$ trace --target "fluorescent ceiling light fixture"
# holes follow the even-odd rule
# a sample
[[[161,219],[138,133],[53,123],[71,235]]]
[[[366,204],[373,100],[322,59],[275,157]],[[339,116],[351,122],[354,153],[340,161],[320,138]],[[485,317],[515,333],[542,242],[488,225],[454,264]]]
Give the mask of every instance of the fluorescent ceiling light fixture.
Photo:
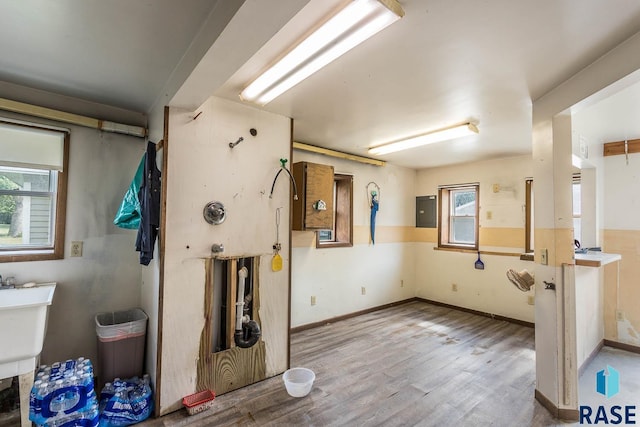
[[[367,152],[372,155],[382,155],[413,148],[433,143],[455,139],[480,133],[478,129],[473,123],[466,123],[464,124],[455,126],[419,135],[370,148]]]
[[[240,95],[241,99],[263,105],[268,103],[295,85],[356,46],[404,16],[404,12],[397,0],[354,0],[327,21],[244,89]]]

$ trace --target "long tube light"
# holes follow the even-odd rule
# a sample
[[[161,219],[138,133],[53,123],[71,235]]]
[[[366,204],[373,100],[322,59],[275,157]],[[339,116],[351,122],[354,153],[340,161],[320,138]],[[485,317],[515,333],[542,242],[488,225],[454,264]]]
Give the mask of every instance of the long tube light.
[[[246,87],[240,94],[241,99],[263,105],[268,103],[295,85],[356,46],[404,16],[404,12],[396,0],[354,0],[336,14]]]
[[[382,155],[413,148],[433,143],[455,139],[480,133],[478,129],[473,123],[466,123],[464,124],[455,126],[419,135],[370,148],[367,152],[372,155]]]

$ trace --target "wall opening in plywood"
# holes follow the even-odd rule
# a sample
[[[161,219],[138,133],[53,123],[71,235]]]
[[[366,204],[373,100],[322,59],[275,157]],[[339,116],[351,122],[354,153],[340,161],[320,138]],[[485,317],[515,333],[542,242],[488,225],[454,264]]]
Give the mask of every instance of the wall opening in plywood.
[[[220,394],[251,384],[266,378],[265,344],[260,334],[255,335],[256,328],[246,327],[251,324],[259,329],[261,322],[259,316],[259,271],[260,257],[240,257],[225,259],[212,259],[207,266],[207,281],[205,289],[205,325],[201,336],[198,366],[198,390],[211,389]],[[236,312],[237,302],[242,303],[242,335],[238,337]],[[242,291],[242,279],[244,275],[238,273],[246,267],[246,277],[244,277],[244,291]],[[241,299],[239,293],[244,294]]]
[[[235,346],[234,335],[238,329],[237,320],[237,309],[241,305],[243,323],[249,320],[255,320],[254,309],[254,294],[255,284],[254,279],[257,262],[252,256],[247,258],[219,259],[213,260],[213,284],[212,313],[211,320],[213,324],[211,328],[211,348],[213,352],[217,352],[227,350]],[[244,267],[246,271],[246,278],[244,278],[244,289],[242,299],[238,293],[242,279],[240,272]]]

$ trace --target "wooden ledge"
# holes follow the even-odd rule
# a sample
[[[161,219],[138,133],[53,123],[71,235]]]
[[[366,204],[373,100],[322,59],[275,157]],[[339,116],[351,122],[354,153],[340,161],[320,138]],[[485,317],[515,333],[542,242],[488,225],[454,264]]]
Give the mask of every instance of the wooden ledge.
[[[473,249],[454,248],[444,247],[437,247],[437,246],[433,248],[433,250],[444,251],[457,252],[464,253],[477,254],[478,252],[483,255],[490,255],[505,256],[520,257],[521,255],[520,253],[506,252],[492,251],[480,250],[480,251]]]

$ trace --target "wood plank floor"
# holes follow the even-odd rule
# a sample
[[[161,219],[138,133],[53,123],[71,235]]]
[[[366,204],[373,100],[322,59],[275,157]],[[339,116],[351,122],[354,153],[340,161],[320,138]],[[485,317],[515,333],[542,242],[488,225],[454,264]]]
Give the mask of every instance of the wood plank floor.
[[[311,393],[305,398],[291,398],[285,391],[281,376],[217,397],[213,409],[189,418],[184,410],[141,424],[147,427],[172,426],[245,425],[302,425],[307,426],[378,425],[471,426],[490,425],[503,426],[554,425],[562,423],[552,419],[534,399],[535,368],[534,329],[421,302],[413,302],[293,334],[291,346],[292,366],[305,366],[315,371],[317,378]]]

